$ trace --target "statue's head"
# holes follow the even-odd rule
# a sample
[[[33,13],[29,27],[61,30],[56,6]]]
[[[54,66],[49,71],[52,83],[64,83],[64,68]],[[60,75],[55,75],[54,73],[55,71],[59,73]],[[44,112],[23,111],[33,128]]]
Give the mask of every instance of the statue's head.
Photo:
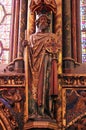
[[[50,20],[46,14],[41,14],[40,16],[39,14],[37,21],[36,19],[36,23],[37,27],[41,29],[41,30],[45,29],[44,30],[48,28],[50,24]]]

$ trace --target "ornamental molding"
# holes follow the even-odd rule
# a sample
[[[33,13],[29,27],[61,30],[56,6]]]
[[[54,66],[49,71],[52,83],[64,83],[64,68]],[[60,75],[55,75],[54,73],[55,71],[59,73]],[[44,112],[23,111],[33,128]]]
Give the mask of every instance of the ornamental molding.
[[[24,74],[20,74],[6,73],[8,74],[4,73],[6,74],[0,74],[0,88],[3,87],[24,87],[25,85],[25,79]]]
[[[77,87],[81,86],[82,87],[86,87],[86,74],[61,74],[63,75],[59,75],[59,79],[61,80],[62,87]]]

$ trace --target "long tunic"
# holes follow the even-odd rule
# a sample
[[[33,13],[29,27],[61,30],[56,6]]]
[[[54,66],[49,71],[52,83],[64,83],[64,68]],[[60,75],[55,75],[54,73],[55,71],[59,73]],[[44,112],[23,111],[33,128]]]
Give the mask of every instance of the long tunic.
[[[57,61],[58,55],[57,57],[58,49],[61,47],[58,44],[56,35],[53,33],[35,33],[30,36],[29,47],[29,60],[30,76],[31,80],[30,84],[30,88],[29,88],[31,92],[32,96],[32,98],[36,101],[38,106],[45,106],[48,110],[49,105],[46,104],[49,104],[49,97],[52,96],[57,96],[58,94],[58,89],[57,66]]]

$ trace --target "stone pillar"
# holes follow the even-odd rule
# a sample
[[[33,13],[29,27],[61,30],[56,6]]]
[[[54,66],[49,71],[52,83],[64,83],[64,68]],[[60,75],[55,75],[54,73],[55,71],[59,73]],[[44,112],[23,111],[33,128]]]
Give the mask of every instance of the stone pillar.
[[[75,65],[79,65],[77,64],[81,62],[81,49],[80,34],[80,1],[76,0],[72,0],[72,26],[71,27],[72,31],[71,35],[72,33],[72,56],[75,61]]]
[[[30,11],[30,4],[31,0],[28,0],[28,10],[27,23],[27,40],[29,40],[29,36],[33,33],[34,33],[36,29],[35,26],[35,16],[36,14],[35,13]]]
[[[64,0],[63,3],[63,17],[62,15],[63,19],[63,72],[66,73],[70,73],[74,67],[74,58],[73,60],[72,55],[71,40],[71,0]]]
[[[23,54],[23,50],[24,52],[23,48],[24,49],[22,45],[23,40],[24,42],[25,36],[25,32],[27,25],[27,5],[28,1],[26,0],[20,0],[20,9],[18,13],[17,11],[18,15],[18,19],[19,18],[17,22],[18,22],[18,27],[14,28],[18,31],[16,32],[17,40],[15,46],[16,50],[15,48],[16,53],[14,53],[15,55],[14,59],[15,57],[14,62],[14,70],[17,72],[24,72],[24,67]]]
[[[54,31],[53,29],[54,33],[56,33],[58,40],[59,43],[58,44],[62,46],[62,0],[56,0],[57,7],[57,11],[55,15],[54,13]],[[58,74],[61,73],[62,73],[62,47],[59,53],[58,62],[59,65],[58,68]]]
[[[62,0],[56,0],[57,7],[57,11],[55,15],[54,13],[54,27],[53,32],[56,33],[58,39],[58,43],[62,46]],[[62,88],[59,79],[58,82],[59,82],[57,88],[58,86],[59,92],[57,100],[56,107],[57,111],[56,109],[57,114],[57,118],[58,130],[61,130],[62,126],[62,106],[58,104],[60,103],[58,102],[61,102],[61,90]],[[59,53],[58,62],[58,74],[61,74],[62,72],[62,47]]]
[[[13,58],[13,46],[14,34],[14,26],[15,14],[15,8],[16,4],[14,3],[17,1],[13,0],[12,3],[12,8],[13,6],[12,11],[12,20],[11,29],[10,38],[11,36],[10,41],[10,55],[9,62],[12,62]]]
[[[9,66],[10,66],[12,65],[14,69],[14,71],[19,72],[24,72],[23,54],[23,50],[22,43],[25,38],[25,31],[27,27],[27,8],[28,0],[14,0],[13,3],[14,8],[13,9],[13,14],[14,14],[12,19],[12,23],[13,27],[12,28],[11,45],[10,49],[11,47],[10,52],[11,50],[10,54],[12,55],[10,59],[11,64],[10,62]]]
[[[18,51],[17,58],[19,58],[23,56],[23,50],[22,43],[25,38],[25,32],[27,25],[27,5],[28,1],[26,0],[20,0],[20,7],[19,20],[19,29],[18,42]]]
[[[14,34],[13,32],[14,37],[13,42],[13,60],[17,57],[18,45],[18,36],[19,22],[19,12],[20,8],[19,10],[20,2],[20,0],[16,0],[15,3],[15,13],[14,26]]]
[[[62,15],[63,19],[63,55],[64,59],[66,57],[71,57],[71,0],[64,0],[63,3],[63,17]]]
[[[76,13],[77,14],[76,17],[77,24],[76,22],[77,31],[76,29],[77,34],[76,32],[77,36],[76,34],[77,42],[77,62],[81,63],[82,62],[81,49],[81,39],[80,36],[81,36],[80,32],[81,34],[80,29],[80,1],[78,0],[76,0],[76,10],[77,8]]]
[[[77,61],[77,46],[76,33],[76,28],[77,30],[76,25],[77,25],[76,16],[76,10],[77,12],[76,4],[76,0],[72,0],[72,22],[71,20],[72,24],[72,27],[71,25],[72,34],[71,32],[72,36],[72,56],[75,61],[76,63]]]

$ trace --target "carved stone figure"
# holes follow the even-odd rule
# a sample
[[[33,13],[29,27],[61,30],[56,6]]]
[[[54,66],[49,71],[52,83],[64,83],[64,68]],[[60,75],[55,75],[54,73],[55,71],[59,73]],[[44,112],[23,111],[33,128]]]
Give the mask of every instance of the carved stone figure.
[[[58,85],[57,70],[58,54],[60,47],[58,44],[57,36],[53,33],[49,33],[48,30],[48,28],[50,24],[50,20],[46,14],[41,14],[37,20],[36,19],[36,24],[38,28],[38,31],[30,36],[30,40],[27,42],[28,41],[24,41],[23,45],[26,46],[28,43],[29,49],[29,86],[29,113],[31,114],[30,118],[37,118],[37,116],[40,117],[48,118],[53,117],[54,119],[54,107],[53,102],[55,98],[58,94]]]

